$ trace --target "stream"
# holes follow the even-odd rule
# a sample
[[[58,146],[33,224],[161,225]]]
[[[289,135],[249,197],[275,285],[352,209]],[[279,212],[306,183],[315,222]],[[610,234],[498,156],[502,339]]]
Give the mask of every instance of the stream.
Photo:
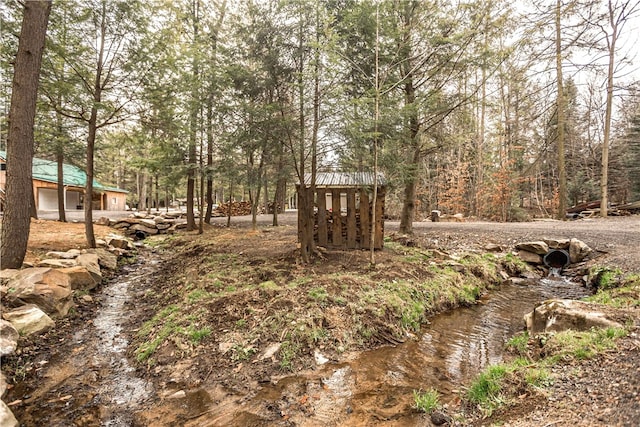
[[[136,412],[143,410],[167,414],[190,414],[178,424],[195,427],[206,426],[290,425],[301,426],[351,426],[374,425],[383,421],[392,426],[415,426],[424,424],[424,418],[412,410],[414,390],[437,389],[443,403],[455,403],[462,384],[468,384],[485,366],[502,362],[504,345],[509,338],[523,330],[523,316],[543,300],[551,298],[579,298],[589,294],[585,288],[560,278],[550,278],[524,286],[506,284],[484,296],[476,305],[433,316],[417,336],[402,344],[349,355],[340,363],[329,363],[312,370],[259,385],[252,394],[242,396],[218,386],[187,391],[185,398],[178,401],[158,401],[151,384],[138,376],[126,357],[127,341],[122,330],[127,314],[127,304],[139,290],[153,282],[158,262],[154,255],[134,265],[124,267],[121,275],[104,287],[97,315],[66,342],[65,359],[53,362],[42,379],[41,389],[24,401],[30,405],[19,416],[24,425],[46,425],[50,426],[89,425],[116,427],[136,425]]]
[[[484,367],[503,361],[504,346],[508,339],[524,329],[523,315],[533,309],[539,302],[552,298],[577,299],[590,294],[585,288],[560,278],[549,278],[530,285],[505,285],[485,296],[474,306],[455,310],[434,316],[416,339],[396,346],[359,353],[342,363],[325,365],[314,372],[284,378],[276,383],[264,386],[256,395],[239,405],[217,399],[221,404],[208,411],[207,416],[196,419],[188,426],[261,425],[260,421],[266,421],[265,414],[273,411],[275,406],[284,420],[298,426],[349,426],[374,425],[383,421],[395,426],[409,426],[422,425],[425,420],[410,409],[413,404],[413,391],[433,388],[439,391],[442,403],[454,403],[463,384],[468,384]]]

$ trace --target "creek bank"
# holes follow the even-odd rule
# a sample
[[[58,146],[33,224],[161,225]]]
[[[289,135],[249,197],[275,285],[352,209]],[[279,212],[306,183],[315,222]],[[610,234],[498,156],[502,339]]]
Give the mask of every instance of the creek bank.
[[[98,241],[101,247],[93,249],[60,251],[50,251],[40,260],[28,264],[21,270],[1,270],[0,298],[0,311],[2,315],[0,322],[0,355],[3,359],[2,370],[12,369],[11,385],[7,384],[5,374],[0,379],[1,390],[0,397],[4,397],[5,392],[15,385],[17,371],[23,371],[20,375],[26,376],[33,369],[40,370],[46,365],[47,361],[38,368],[27,362],[27,366],[20,366],[20,359],[31,352],[30,346],[38,347],[37,342],[49,333],[56,336],[60,331],[55,330],[60,324],[63,329],[82,308],[94,305],[94,298],[89,294],[102,284],[105,277],[110,277],[117,273],[118,257],[129,257],[134,255],[135,249],[134,244],[120,236],[112,235],[105,241]],[[2,418],[0,420],[1,425],[15,425],[10,408],[3,402]]]

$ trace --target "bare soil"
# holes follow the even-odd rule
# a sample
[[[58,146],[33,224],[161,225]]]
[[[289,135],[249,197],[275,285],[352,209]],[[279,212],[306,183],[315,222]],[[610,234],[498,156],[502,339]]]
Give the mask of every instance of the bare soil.
[[[264,227],[272,220],[270,216],[260,216],[261,230],[256,232],[249,230],[249,217],[233,218],[238,228],[222,229],[218,223],[206,229],[204,244],[200,235],[185,233],[162,252],[152,256],[162,260],[160,269],[151,282],[140,281],[135,289],[126,330],[132,344],[128,354],[135,365],[135,347],[141,343],[136,331],[157,312],[157,307],[169,304],[181,286],[202,281],[212,273],[202,261],[204,256],[227,257],[230,265],[242,258],[243,280],[265,283],[283,277],[294,278],[310,268],[322,278],[335,274],[348,275],[354,279],[349,285],[359,290],[358,275],[370,275],[367,251],[328,251],[312,266],[299,265],[295,245],[295,216],[281,216],[281,228]],[[223,420],[212,420],[207,405],[242,405],[242,398],[272,379],[290,374],[271,360],[243,362],[240,353],[233,359],[219,348],[204,350],[188,343],[172,342],[157,348],[152,364],[140,364],[138,374],[155,383],[159,399],[150,403],[135,415],[132,424],[155,426],[182,425],[224,425]],[[616,351],[557,369],[555,383],[543,394],[523,398],[522,403],[474,424],[527,426],[554,425],[637,425],[640,420],[640,341],[636,333],[623,340]],[[38,420],[45,411],[65,410],[86,415],[75,420],[74,425],[97,425],[100,421],[100,400],[96,400],[90,378],[68,370],[53,374],[46,366],[64,366],[65,357],[80,351],[70,338],[79,328],[91,323],[100,295],[95,294],[96,303],[81,303],[70,317],[57,321],[56,329],[37,339],[26,339],[19,355],[7,361],[9,378],[15,382],[4,400],[11,403],[17,417],[30,425],[49,425]],[[426,248],[439,249],[453,254],[471,251],[483,252],[489,242],[511,249],[516,242],[544,238],[579,238],[602,255],[590,263],[618,268],[627,273],[640,273],[640,216],[566,222],[552,221],[502,224],[478,222],[458,223],[415,223],[413,238],[393,237]],[[321,281],[292,291],[290,298],[271,298],[276,294],[266,286],[251,293],[240,293],[215,300],[207,306],[208,314],[215,322],[216,342],[239,342],[238,335],[243,327],[251,331],[253,318],[260,319],[283,304],[292,314],[314,319],[314,313],[303,312],[307,307],[295,305],[304,297],[294,292],[308,292],[317,286],[332,287],[330,279]],[[30,235],[28,261],[42,258],[46,251],[84,247],[84,225],[39,220],[33,222]],[[282,401],[261,418],[229,421],[232,425],[295,425],[296,414],[304,414],[306,399],[313,398],[302,394],[293,396],[284,411]],[[399,262],[387,251],[376,252],[379,278],[429,274]],[[361,343],[359,350],[397,343],[394,331],[381,329],[377,339]],[[388,425],[431,425],[429,419],[406,407],[404,421],[387,422]],[[294,368],[298,372],[313,367],[313,354],[302,355]],[[272,337],[264,336],[245,343],[244,349],[263,349]],[[337,328],[342,320],[338,312],[320,315],[329,322],[324,328]],[[186,400],[171,400],[166,396],[187,389]],[[109,227],[95,226],[97,237],[102,238],[112,231]],[[398,223],[386,222],[387,235],[396,234]],[[325,354],[335,361],[347,356],[327,350]],[[198,393],[205,385],[209,391],[206,403]],[[287,330],[272,332],[283,337]],[[44,403],[36,407],[36,399]]]

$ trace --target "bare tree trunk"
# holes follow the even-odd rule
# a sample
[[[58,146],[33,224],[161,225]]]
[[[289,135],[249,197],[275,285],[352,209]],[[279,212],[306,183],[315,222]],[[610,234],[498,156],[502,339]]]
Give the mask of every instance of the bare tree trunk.
[[[194,199],[197,161],[196,157],[198,110],[195,105],[191,107],[190,120],[190,136],[188,156],[187,193],[187,231],[192,231],[196,229],[194,210]],[[195,55],[193,61],[192,103],[195,104],[199,94],[198,86],[199,72],[199,63]],[[193,37],[194,43],[197,43],[199,34],[199,11],[200,5],[199,0],[193,0]]]
[[[556,219],[564,220],[566,216],[567,186],[565,163],[565,107],[563,83],[562,60],[561,27],[561,0],[557,0],[555,14],[556,36],[555,44],[556,48],[557,93],[557,138],[559,185],[558,191],[559,199],[558,211],[556,215]]]
[[[211,174],[212,174],[213,160],[213,128],[212,130],[213,112],[212,100],[209,96],[207,107],[207,156],[206,189],[206,212],[204,220],[207,224],[210,224],[211,220],[213,205],[213,180]]]
[[[404,182],[405,187],[404,192],[404,200],[399,229],[400,233],[413,234],[413,221],[415,213],[416,188],[418,179],[417,175],[420,167],[421,154],[420,153],[420,144],[418,140],[418,134],[420,125],[414,105],[416,101],[416,89],[414,85],[413,76],[411,44],[412,20],[412,15],[417,6],[417,2],[405,2],[405,6],[403,36],[404,51],[403,74],[406,76],[404,86],[405,104],[409,109],[409,114],[407,134],[410,147],[410,159],[408,159],[408,168]]]
[[[624,2],[621,5],[615,4],[610,0],[608,2],[608,18],[611,29],[611,34],[606,34],[606,38],[609,60],[607,78],[607,92],[602,154],[602,159],[601,180],[600,184],[601,190],[601,199],[600,212],[602,217],[608,217],[608,174],[609,150],[611,127],[612,113],[613,91],[615,64],[615,56],[616,44],[620,30],[620,26],[625,22],[638,6],[637,2],[628,1]],[[616,11],[619,13],[616,18]],[[618,6],[621,9],[617,10]]]
[[[232,203],[233,187],[233,183],[234,182],[230,181],[229,198],[229,203],[227,211],[227,222],[226,226],[230,228],[231,222],[231,211]]]
[[[2,220],[0,259],[0,268],[20,268],[26,254],[30,225],[30,209],[35,208],[32,181],[32,166],[34,138],[34,123],[39,75],[45,41],[45,37],[51,5],[51,1],[24,1],[24,12],[17,53],[15,61],[7,141],[6,207]]]

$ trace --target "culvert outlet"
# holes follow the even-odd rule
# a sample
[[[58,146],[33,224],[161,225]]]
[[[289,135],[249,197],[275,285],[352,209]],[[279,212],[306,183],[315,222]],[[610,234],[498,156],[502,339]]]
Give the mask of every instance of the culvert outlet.
[[[136,230],[134,234],[135,239],[138,240],[143,240],[147,237],[147,233],[144,233],[146,232],[140,230]]]
[[[564,250],[556,249],[552,249],[544,256],[543,261],[546,266],[551,268],[562,269],[566,267],[570,264],[570,257],[568,252]]]

